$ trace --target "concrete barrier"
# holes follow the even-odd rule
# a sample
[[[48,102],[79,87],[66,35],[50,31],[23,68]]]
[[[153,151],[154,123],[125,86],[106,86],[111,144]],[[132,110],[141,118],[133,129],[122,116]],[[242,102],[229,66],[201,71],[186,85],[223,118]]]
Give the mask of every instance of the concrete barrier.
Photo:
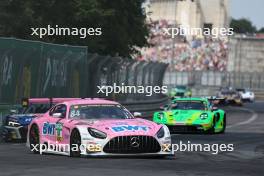
[[[3,115],[0,111],[0,128],[2,125],[3,119]]]

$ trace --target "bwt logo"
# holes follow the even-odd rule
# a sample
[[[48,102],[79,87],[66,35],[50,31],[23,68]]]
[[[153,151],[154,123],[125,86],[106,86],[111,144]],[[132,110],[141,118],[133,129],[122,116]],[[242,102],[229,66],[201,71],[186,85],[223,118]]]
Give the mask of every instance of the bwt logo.
[[[114,132],[118,132],[131,131],[148,131],[148,127],[144,126],[137,126],[127,125],[125,126],[118,126],[112,127],[112,129]]]
[[[55,134],[55,130],[56,124],[44,123],[43,130],[42,129],[43,135],[54,135]]]

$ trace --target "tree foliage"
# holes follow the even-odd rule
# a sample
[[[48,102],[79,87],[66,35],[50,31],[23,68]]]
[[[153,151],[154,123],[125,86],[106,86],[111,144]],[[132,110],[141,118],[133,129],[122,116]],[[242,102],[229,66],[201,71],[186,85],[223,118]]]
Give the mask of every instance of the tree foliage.
[[[262,28],[258,30],[258,33],[264,33],[264,27],[262,27]]]
[[[253,25],[251,21],[247,19],[243,18],[239,19],[232,19],[230,25],[230,27],[234,29],[234,32],[239,33],[255,33],[256,31],[256,27],[254,26]]]
[[[145,15],[142,9],[143,0],[66,0],[0,0],[0,35],[6,37],[13,37],[34,40],[42,40],[42,41],[62,44],[81,45],[89,46],[88,47],[89,52],[96,52],[100,54],[105,54],[127,56],[135,52],[134,46],[142,47],[146,45],[147,41],[148,29],[145,23]],[[36,36],[31,36],[32,30],[29,28],[43,27],[47,27],[47,25],[73,28],[74,27],[80,28],[83,27],[90,28],[88,27],[101,28],[102,30],[102,36],[88,36],[84,40],[76,36],[46,36],[41,39]]]

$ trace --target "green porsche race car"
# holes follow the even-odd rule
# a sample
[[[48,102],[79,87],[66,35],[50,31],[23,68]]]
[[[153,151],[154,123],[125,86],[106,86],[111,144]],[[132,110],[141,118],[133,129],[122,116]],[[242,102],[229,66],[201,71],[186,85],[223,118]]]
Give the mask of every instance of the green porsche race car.
[[[203,132],[212,134],[215,133],[224,133],[226,126],[226,114],[224,110],[216,108],[207,98],[193,98],[187,97],[189,98],[177,98],[172,101],[171,104],[165,107],[164,111],[156,112],[153,115],[153,121],[159,124],[163,124],[167,125],[171,132],[172,133],[192,133],[199,132],[203,133]]]

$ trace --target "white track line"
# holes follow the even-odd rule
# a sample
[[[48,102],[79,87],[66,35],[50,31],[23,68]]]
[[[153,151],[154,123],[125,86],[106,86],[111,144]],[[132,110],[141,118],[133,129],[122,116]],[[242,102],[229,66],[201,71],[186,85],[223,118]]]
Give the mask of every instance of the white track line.
[[[252,112],[252,115],[248,120],[237,123],[236,124],[227,126],[226,128],[231,128],[239,126],[248,124],[254,121],[258,118],[258,114],[254,111],[246,108],[238,108],[238,109],[250,112],[251,114]]]

